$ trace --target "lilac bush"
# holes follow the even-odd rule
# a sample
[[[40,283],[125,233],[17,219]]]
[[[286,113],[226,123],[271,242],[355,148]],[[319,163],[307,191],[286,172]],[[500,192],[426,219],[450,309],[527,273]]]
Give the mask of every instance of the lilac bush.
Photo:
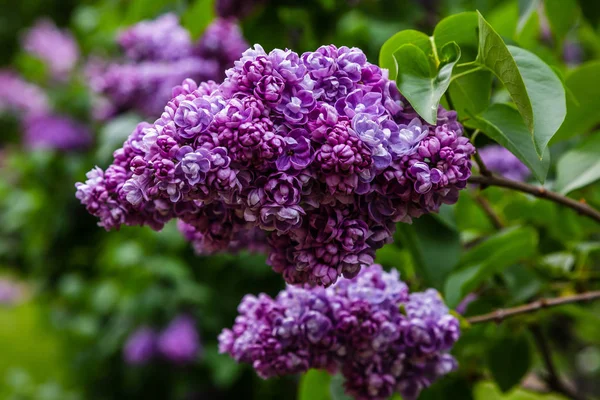
[[[152,21],[143,21],[122,32],[117,40],[125,56],[122,61],[106,61],[96,58],[91,59],[87,66],[87,73],[92,89],[108,98],[112,104],[112,112],[133,109],[147,116],[155,117],[160,114],[165,104],[171,97],[172,88],[187,78],[203,81],[221,78],[222,71],[232,65],[247,46],[237,25],[233,22],[217,19],[207,28],[206,33],[197,44],[193,43],[188,31],[180,25],[177,17],[173,14],[166,14]],[[103,110],[97,111],[95,115],[106,116],[106,104],[102,104]]]
[[[289,50],[274,50],[268,54],[257,45],[245,53],[226,73],[227,77],[221,85],[209,82],[199,85],[189,79],[173,90],[173,98],[153,125],[140,124],[122,148],[115,152],[115,162],[105,171],[97,168],[88,173],[88,181],[77,184],[77,196],[92,214],[100,217],[100,225],[109,230],[123,225],[147,225],[159,230],[169,219],[178,218],[184,222],[187,236],[201,238],[196,244],[202,243],[207,253],[228,249],[230,243],[258,229],[264,231],[269,249],[268,263],[291,284],[309,283],[329,287],[341,275],[352,279],[362,268],[372,264],[375,250],[392,239],[396,222],[408,222],[425,213],[436,212],[443,203],[455,203],[469,176],[474,148],[463,135],[455,113],[439,108],[437,126],[432,126],[423,121],[403,98],[384,70],[367,62],[365,55],[357,48],[325,46],[301,56]]]
[[[395,392],[399,392],[407,400],[416,399],[422,389],[456,368],[456,361],[448,352],[460,335],[458,320],[451,315],[437,292],[432,289],[418,293],[409,293],[408,287],[400,279],[397,271],[386,272],[378,265],[373,265],[351,280],[342,280],[329,288],[289,286],[275,298],[262,294],[257,297],[250,295],[245,296],[238,308],[239,314],[232,329],[225,329],[219,337],[220,351],[228,354],[237,361],[251,364],[261,378],[266,378],[304,372],[311,368],[325,369],[332,373],[339,372],[345,377],[345,392],[357,399],[388,399]]]
[[[520,181],[526,181],[531,174],[531,172],[526,165],[507,149],[499,145],[489,145],[478,150],[479,153],[487,168],[491,171],[509,179]]]
[[[69,31],[59,29],[52,20],[46,19],[42,19],[37,21],[33,27],[27,32],[23,39],[23,47],[25,51],[45,62],[49,69],[50,74],[53,79],[63,81],[67,79],[79,60],[79,49],[76,41]]]

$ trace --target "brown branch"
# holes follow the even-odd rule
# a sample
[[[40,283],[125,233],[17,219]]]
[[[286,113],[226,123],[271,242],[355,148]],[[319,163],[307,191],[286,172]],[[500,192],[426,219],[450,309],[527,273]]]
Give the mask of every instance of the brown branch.
[[[475,198],[476,202],[479,204],[482,210],[486,215],[496,230],[500,230],[504,228],[504,224],[502,220],[496,213],[493,209],[491,205],[486,198],[476,193]]]
[[[549,191],[543,187],[531,185],[523,182],[515,181],[493,175],[489,176],[477,175],[469,178],[469,183],[479,184],[483,186],[497,186],[519,191],[533,195],[537,197],[546,199],[570,208],[578,212],[579,214],[584,215],[600,223],[600,212],[587,204],[583,201],[580,202],[559,194],[555,192]]]
[[[555,298],[541,299],[537,301],[527,304],[511,308],[503,309],[499,309],[490,313],[467,318],[467,320],[470,324],[474,324],[494,321],[499,323],[507,318],[522,314],[534,312],[546,308],[577,302],[589,301],[600,298],[600,290],[598,291],[594,291],[586,292],[574,295]]]
[[[550,347],[542,330],[539,326],[533,324],[530,329],[547,371],[547,375],[543,377],[549,388],[553,391],[557,392],[575,400],[585,400],[585,397],[569,386],[561,379],[553,361]]]

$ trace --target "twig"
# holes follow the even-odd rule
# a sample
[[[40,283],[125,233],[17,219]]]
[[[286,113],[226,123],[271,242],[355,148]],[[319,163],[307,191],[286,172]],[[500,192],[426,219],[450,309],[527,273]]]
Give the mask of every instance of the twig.
[[[532,325],[530,329],[542,358],[548,374],[544,378],[550,389],[566,396],[569,398],[577,400],[585,400],[584,396],[577,392],[572,388],[566,385],[560,377],[555,366],[553,361],[550,347],[540,327],[536,325]]]
[[[522,314],[534,312],[546,308],[572,303],[577,302],[589,301],[600,298],[600,290],[598,291],[594,291],[586,292],[575,295],[547,299],[543,299],[527,304],[511,308],[503,309],[499,309],[490,313],[467,318],[467,321],[471,324],[483,323],[493,321],[499,323],[507,318]]]
[[[476,193],[475,198],[476,202],[480,205],[481,208],[487,216],[495,229],[499,230],[503,229],[505,224],[503,222],[493,209],[491,205],[486,198]]]
[[[580,202],[559,194],[555,192],[549,191],[543,187],[531,185],[523,182],[516,181],[493,175],[488,176],[484,176],[482,171],[482,175],[476,175],[469,178],[469,183],[479,184],[483,186],[497,186],[519,191],[533,195],[537,197],[544,198],[575,210],[579,213],[588,217],[600,223],[600,212],[590,206],[583,201]]]

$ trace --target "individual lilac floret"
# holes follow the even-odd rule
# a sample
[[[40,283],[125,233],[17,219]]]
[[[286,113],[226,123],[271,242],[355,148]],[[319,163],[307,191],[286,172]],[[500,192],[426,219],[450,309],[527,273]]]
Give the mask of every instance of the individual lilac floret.
[[[499,145],[488,145],[478,151],[484,163],[489,170],[506,178],[518,181],[526,181],[531,174],[531,171],[518,158],[505,148]]]
[[[246,295],[238,307],[239,314],[232,329],[224,329],[219,337],[219,351],[228,354],[237,361],[251,364],[259,376],[265,379],[272,377],[305,372],[311,368],[324,369],[331,373],[340,373],[345,377],[345,393],[359,400],[388,400],[396,391],[406,400],[416,399],[422,390],[457,367],[456,361],[448,352],[459,338],[459,321],[449,313],[438,292],[432,289],[425,292],[409,294],[408,288],[400,279],[397,271],[385,272],[378,264],[361,271],[353,280],[343,280],[326,289],[318,287],[288,287],[274,299],[264,294],[258,296]]]
[[[0,70],[0,114],[7,113],[15,113],[25,115],[47,113],[49,109],[48,98],[42,89],[25,81],[12,71],[6,70]]]
[[[187,364],[195,361],[198,357],[201,350],[200,345],[200,341],[198,333],[196,329],[195,322],[190,316],[183,315],[174,319],[164,331],[160,335],[158,341],[158,349],[165,358],[177,364]]]
[[[54,115],[34,115],[24,119],[24,140],[27,147],[31,149],[49,149],[65,151],[81,150],[89,147],[92,142],[92,137],[90,131],[83,125],[67,117]]]
[[[128,337],[123,350],[123,355],[124,359],[128,364],[137,365],[142,365],[147,363],[154,358],[157,353],[157,333],[149,327],[140,327]]]
[[[192,42],[189,32],[179,24],[179,18],[174,14],[169,13],[161,16],[154,20],[148,21],[142,21],[120,33],[117,40],[120,45],[129,59],[135,61],[176,60],[187,57],[191,54]]]
[[[91,212],[100,216],[103,227],[114,228],[123,223],[140,223],[159,227],[169,218],[178,218],[199,253],[230,250],[230,242],[239,243],[244,236],[264,240],[268,254],[268,263],[291,284],[333,285],[340,277],[352,278],[373,262],[376,250],[392,240],[396,222],[409,222],[423,214],[438,211],[441,205],[455,203],[471,172],[471,155],[476,151],[464,134],[455,112],[439,108],[437,126],[429,125],[412,109],[383,70],[367,62],[365,54],[357,48],[326,46],[300,56],[292,51],[277,49],[267,53],[258,45],[245,52],[226,73],[223,83],[196,84],[189,79],[173,90],[173,97],[153,125],[133,133],[139,146],[135,157],[115,161],[126,173],[116,192],[106,196],[89,195],[89,184],[80,187],[79,196]],[[99,177],[95,186],[103,186],[103,178]],[[254,235],[260,229],[264,235]]]
[[[40,59],[46,63],[49,68],[51,75],[54,79],[61,80],[66,80],[79,59],[79,51],[77,43],[71,33],[65,30],[60,30],[50,19],[43,19],[37,21],[33,27],[27,32],[23,40],[23,46],[25,51]]]

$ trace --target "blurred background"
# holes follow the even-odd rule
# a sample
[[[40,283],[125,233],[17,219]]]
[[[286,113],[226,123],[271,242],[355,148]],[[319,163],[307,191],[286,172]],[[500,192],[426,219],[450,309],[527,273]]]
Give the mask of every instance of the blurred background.
[[[264,381],[217,350],[217,337],[221,329],[232,325],[240,299],[247,293],[275,294],[285,286],[280,275],[272,272],[261,254],[244,253],[212,256],[198,256],[173,223],[158,233],[145,226],[106,233],[76,200],[74,186],[95,165],[105,168],[116,150],[139,121],[155,121],[173,86],[189,75],[199,80],[223,78],[223,73],[249,44],[260,43],[266,50],[288,47],[300,53],[328,43],[360,47],[375,64],[381,44],[398,30],[413,28],[429,32],[441,18],[461,11],[478,9],[507,40],[532,50],[562,74],[600,57],[598,30],[600,4],[595,0],[574,2],[562,26],[549,22],[539,1],[534,17],[523,18],[516,0],[23,0],[0,0],[0,283],[0,399],[65,400],[94,399],[295,399],[299,377]],[[517,267],[507,272],[514,285],[498,289],[493,283],[481,289],[468,311],[474,313],[527,300],[549,290],[569,292],[600,278],[598,259],[600,247],[594,225],[547,202],[492,189],[485,195],[506,222],[532,224],[539,232],[534,273],[524,277]],[[571,383],[600,394],[600,315],[598,308],[571,308],[560,312],[552,326],[552,339],[559,349],[560,368],[568,373]],[[487,352],[483,338],[498,338],[502,329],[490,326],[468,332],[456,350],[464,368],[440,386],[423,394],[423,398],[481,399],[532,398],[523,391],[504,397],[479,368]],[[423,217],[415,225],[425,243],[437,249],[448,243],[467,246],[493,231],[494,226],[476,204],[482,198],[473,192],[464,194],[451,211],[455,226],[438,228],[433,217]],[[378,262],[398,268],[414,289],[424,286],[414,275],[415,256],[399,242],[378,252]],[[164,54],[152,55],[127,43],[134,35],[147,36],[163,44]],[[159,25],[142,27],[128,36],[126,29],[142,21],[159,19]],[[574,145],[568,134],[552,149],[559,154]],[[600,190],[596,187],[584,192],[588,201],[600,203]],[[447,263],[447,254],[434,249],[431,262]],[[588,276],[575,273],[580,266],[596,268]],[[190,39],[180,39],[175,31],[186,30]],[[536,381],[523,383],[525,391],[535,387]]]

